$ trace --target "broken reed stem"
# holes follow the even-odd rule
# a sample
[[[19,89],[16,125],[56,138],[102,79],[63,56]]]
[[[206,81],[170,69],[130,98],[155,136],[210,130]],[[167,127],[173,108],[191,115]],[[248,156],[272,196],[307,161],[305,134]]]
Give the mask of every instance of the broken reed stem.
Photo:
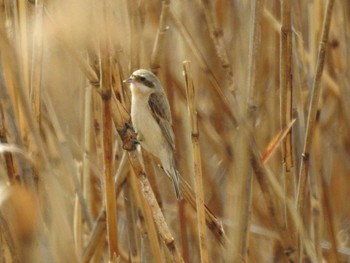
[[[157,75],[158,71],[160,67],[160,59],[162,52],[164,48],[165,37],[169,27],[168,26],[167,24],[169,15],[169,10],[170,0],[163,0],[162,2],[162,6],[159,25],[152,53],[151,58],[150,68],[153,73]]]
[[[298,210],[302,215],[304,208],[305,204],[305,200],[307,188],[306,188],[308,176],[310,159],[310,152],[312,144],[312,140],[316,123],[316,118],[318,107],[319,98],[321,93],[321,79],[325,62],[325,58],[331,21],[333,7],[334,5],[334,0],[328,0],[323,24],[321,40],[319,48],[317,63],[316,68],[316,75],[315,75],[312,87],[307,119],[303,150],[300,167],[299,182],[298,186],[297,199],[297,206]]]
[[[203,181],[202,174],[201,157],[199,141],[199,135],[197,115],[196,106],[196,95],[193,82],[192,75],[190,68],[190,62],[188,61],[183,62],[183,67],[185,76],[187,96],[188,110],[190,116],[191,124],[191,129],[192,145],[193,149],[192,151],[194,163],[195,190],[196,198],[196,204],[198,227],[198,231],[201,262],[208,262],[208,256],[207,239],[205,223],[205,209],[204,202]]]
[[[292,120],[293,97],[292,84],[292,31],[291,8],[291,0],[283,0],[281,5],[282,21],[280,36],[280,40],[281,44],[280,49],[280,126],[283,130]],[[285,197],[294,200],[295,196],[295,181],[293,169],[292,126],[290,130],[286,135],[283,141],[282,146],[283,172],[283,179],[285,191]],[[290,214],[285,211],[284,221],[286,230],[290,232],[292,242],[296,242],[294,228],[292,218],[290,218]],[[284,204],[285,210],[287,206]]]

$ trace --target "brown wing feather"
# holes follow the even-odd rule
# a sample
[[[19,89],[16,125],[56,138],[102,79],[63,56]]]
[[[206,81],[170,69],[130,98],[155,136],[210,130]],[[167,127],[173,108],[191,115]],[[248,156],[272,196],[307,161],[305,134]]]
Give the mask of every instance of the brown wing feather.
[[[148,102],[152,113],[154,117],[158,123],[167,141],[172,148],[175,151],[174,135],[172,127],[172,123],[171,116],[170,107],[167,100],[166,95],[162,93],[157,92],[150,95],[149,100]]]

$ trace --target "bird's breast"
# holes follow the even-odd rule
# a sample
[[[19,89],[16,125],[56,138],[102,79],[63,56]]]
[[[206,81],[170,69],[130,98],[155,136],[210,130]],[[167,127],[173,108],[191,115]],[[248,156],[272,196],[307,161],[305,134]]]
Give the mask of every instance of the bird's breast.
[[[148,103],[148,98],[143,96],[140,94],[132,94],[131,116],[134,128],[137,133],[142,147],[146,149],[149,152],[158,157],[159,152],[163,151],[166,146],[165,139],[159,126],[153,116]]]

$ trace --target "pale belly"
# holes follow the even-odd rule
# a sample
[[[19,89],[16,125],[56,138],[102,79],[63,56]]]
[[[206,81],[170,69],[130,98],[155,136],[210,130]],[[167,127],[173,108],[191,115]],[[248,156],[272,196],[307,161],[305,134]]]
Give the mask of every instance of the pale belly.
[[[163,135],[161,130],[158,124],[153,117],[148,105],[148,103],[143,100],[139,100],[136,95],[137,98],[133,97],[131,111],[131,116],[133,124],[135,130],[138,134],[138,138],[142,147],[147,151],[161,159],[164,152],[168,146]]]

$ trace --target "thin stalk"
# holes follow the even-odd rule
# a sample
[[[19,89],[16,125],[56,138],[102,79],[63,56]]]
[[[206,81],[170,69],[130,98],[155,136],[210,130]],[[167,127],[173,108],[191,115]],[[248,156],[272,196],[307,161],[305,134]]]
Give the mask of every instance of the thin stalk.
[[[280,124],[282,129],[288,125],[292,120],[293,100],[292,77],[292,31],[291,8],[291,0],[283,0],[281,5],[282,23],[280,37],[281,48],[280,49]],[[293,156],[292,127],[284,139],[282,145],[283,173],[284,174],[283,178],[286,198],[295,199],[295,180],[293,172]],[[295,232],[292,219],[286,211],[284,218],[286,230],[290,232],[293,242],[295,241]],[[287,206],[284,203],[285,211]]]
[[[141,28],[140,7],[140,3],[142,3],[142,1],[132,0],[127,2],[128,11],[129,15],[130,23],[130,37],[131,35],[130,44],[130,49],[131,59],[130,57],[131,65],[131,71],[133,71],[139,68],[140,64],[140,50],[142,39]]]
[[[200,250],[200,254],[201,262],[209,262],[208,255],[208,248],[206,231],[205,222],[205,209],[204,200],[203,183],[202,172],[201,155],[199,141],[199,135],[197,115],[196,106],[196,95],[191,72],[190,67],[190,61],[184,61],[183,66],[186,83],[187,96],[188,110],[190,117],[191,123],[192,151],[194,163],[195,192],[196,196],[196,204],[198,227],[198,233]]]
[[[31,69],[31,78],[30,85],[31,99],[34,117],[40,128],[41,122],[41,88],[42,68],[43,50],[43,37],[42,33],[43,19],[43,5],[42,0],[37,0],[35,7],[35,24],[33,36],[32,60]]]
[[[89,214],[85,199],[82,191],[80,182],[78,177],[75,171],[75,167],[73,155],[68,147],[67,141],[63,131],[59,123],[58,118],[53,105],[51,101],[51,97],[48,94],[46,90],[43,90],[43,100],[45,104],[47,110],[50,116],[52,124],[56,133],[57,139],[61,147],[59,147],[62,157],[65,161],[64,163],[66,164],[69,171],[73,180],[74,185],[81,207],[83,215],[86,221],[89,228],[91,229],[92,223],[91,215]]]
[[[13,157],[11,152],[6,152],[5,151],[4,156],[7,172],[7,174],[10,184],[12,184],[16,183],[16,170],[14,164]],[[9,143],[8,142],[6,131],[5,117],[4,115],[3,106],[0,102],[0,143],[5,144]],[[2,88],[0,83],[0,89]]]
[[[209,79],[215,92],[222,102],[223,107],[225,112],[233,119],[235,119],[232,111],[231,106],[227,97],[222,90],[218,81],[213,72],[210,68],[207,62],[197,46],[196,43],[191,35],[188,31],[183,23],[177,16],[174,12],[170,12],[171,17],[174,24],[177,29],[195,57],[200,66],[203,71],[207,73]]]
[[[128,181],[124,186],[123,191],[124,189],[124,194],[125,198],[124,199],[126,214],[126,221],[128,233],[129,248],[130,262],[137,262],[135,261],[139,256],[139,249],[137,235],[135,226],[137,226],[137,217],[136,215],[137,207],[130,188],[130,184]]]
[[[321,89],[321,79],[325,62],[325,58],[331,21],[333,7],[334,5],[334,0],[328,0],[327,6],[326,8],[323,26],[321,40],[319,48],[317,63],[316,68],[316,75],[315,75],[312,87],[307,120],[304,142],[303,151],[300,167],[299,180],[297,196],[297,203],[298,211],[303,213],[305,202],[306,192],[306,188],[308,176],[310,160],[310,154],[316,121],[316,117]]]
[[[206,0],[201,0],[203,10],[206,20],[210,34],[210,36],[213,42],[215,47],[216,53],[221,63],[221,67],[225,70],[227,75],[229,91],[234,89],[233,71],[230,63],[228,54],[225,47],[224,40],[224,36],[222,28],[220,27],[216,16],[215,11],[212,5],[212,1]]]
[[[167,23],[169,15],[169,10],[170,0],[163,0],[162,2],[162,6],[159,25],[155,41],[152,52],[151,59],[150,67],[153,73],[157,74],[160,67],[160,60],[162,52],[164,48],[165,37],[169,27],[168,27]]]

